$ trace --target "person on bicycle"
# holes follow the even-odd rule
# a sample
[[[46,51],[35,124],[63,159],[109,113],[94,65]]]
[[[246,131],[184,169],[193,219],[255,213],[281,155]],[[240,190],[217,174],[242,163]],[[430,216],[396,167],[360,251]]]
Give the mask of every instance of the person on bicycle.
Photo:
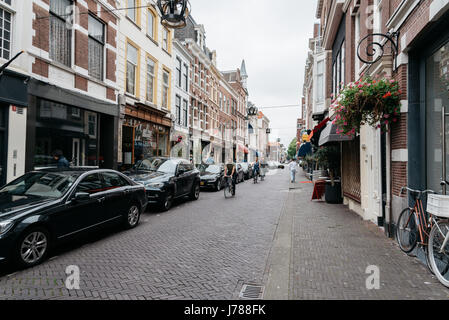
[[[236,169],[236,165],[230,160],[229,160],[225,167],[225,171],[224,174],[225,178],[229,178],[228,177],[232,178],[232,193],[233,197],[235,195],[236,185],[236,176],[237,178]]]
[[[258,175],[260,175],[260,162],[258,158],[257,156],[253,167],[253,174],[255,177],[256,173]]]

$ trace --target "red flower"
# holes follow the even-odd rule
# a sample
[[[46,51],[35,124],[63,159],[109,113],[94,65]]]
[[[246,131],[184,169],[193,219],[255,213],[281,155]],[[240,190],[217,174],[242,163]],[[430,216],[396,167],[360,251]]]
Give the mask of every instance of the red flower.
[[[383,99],[385,99],[391,96],[392,95],[390,91],[386,93],[383,97]]]

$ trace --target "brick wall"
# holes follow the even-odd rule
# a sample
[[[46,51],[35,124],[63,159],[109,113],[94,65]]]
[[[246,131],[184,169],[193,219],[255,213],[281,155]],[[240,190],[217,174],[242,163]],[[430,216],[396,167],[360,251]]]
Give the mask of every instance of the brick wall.
[[[407,185],[407,162],[396,162],[392,161],[391,164],[392,186],[391,191],[393,196],[399,196],[402,187]],[[403,198],[407,195],[402,195]]]

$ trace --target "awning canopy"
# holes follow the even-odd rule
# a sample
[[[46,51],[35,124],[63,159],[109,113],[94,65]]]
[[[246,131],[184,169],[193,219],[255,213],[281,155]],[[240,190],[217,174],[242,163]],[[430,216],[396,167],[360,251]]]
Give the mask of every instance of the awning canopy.
[[[321,146],[325,144],[330,142],[334,142],[349,141],[353,139],[353,137],[337,134],[337,126],[332,123],[332,121],[329,121],[324,129],[322,130],[319,141],[319,146]]]

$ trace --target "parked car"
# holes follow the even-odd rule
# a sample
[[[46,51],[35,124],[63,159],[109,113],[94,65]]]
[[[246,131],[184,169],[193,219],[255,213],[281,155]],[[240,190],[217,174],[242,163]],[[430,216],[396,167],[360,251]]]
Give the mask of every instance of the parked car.
[[[236,164],[237,176],[236,183],[244,182],[245,181],[244,176],[244,171],[242,165],[239,163]]]
[[[239,164],[243,167],[242,168],[244,173],[244,179],[247,180],[252,178],[253,176],[253,168],[252,164],[251,164],[247,162],[243,162]]]
[[[152,157],[140,161],[130,170],[125,172],[126,175],[136,182],[143,184],[145,187],[149,204],[154,204],[158,206],[164,211],[168,211],[171,207],[175,199],[187,196],[192,200],[198,200],[200,193],[200,173],[198,169],[193,166],[190,162],[184,159],[161,157]]]
[[[220,191],[225,184],[224,173],[224,164],[215,164],[211,165],[205,164],[201,164],[203,165],[199,165],[200,177],[201,180],[200,185],[201,187],[215,189],[213,190]]]
[[[101,169],[93,170],[76,168],[70,169],[57,169],[53,168],[29,172],[6,185],[0,189],[0,261],[10,260],[22,267],[29,267],[41,263],[46,257],[50,249],[56,244],[80,234],[115,223],[120,223],[127,228],[133,228],[137,226],[141,214],[147,206],[147,199],[144,188],[117,171]]]
[[[277,167],[277,168],[282,169],[284,169],[285,168],[283,164],[277,161],[274,161],[274,162]]]

